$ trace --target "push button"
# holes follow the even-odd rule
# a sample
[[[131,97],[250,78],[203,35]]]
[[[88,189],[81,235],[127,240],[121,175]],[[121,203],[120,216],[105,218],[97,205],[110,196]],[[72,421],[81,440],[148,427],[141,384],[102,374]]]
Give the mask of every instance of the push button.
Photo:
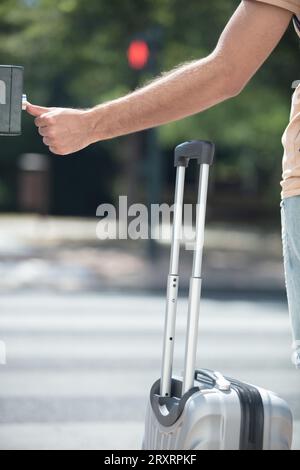
[[[19,135],[21,134],[21,121],[22,109],[24,105],[23,100],[23,81],[24,71],[23,67],[0,65],[0,135],[8,136]]]

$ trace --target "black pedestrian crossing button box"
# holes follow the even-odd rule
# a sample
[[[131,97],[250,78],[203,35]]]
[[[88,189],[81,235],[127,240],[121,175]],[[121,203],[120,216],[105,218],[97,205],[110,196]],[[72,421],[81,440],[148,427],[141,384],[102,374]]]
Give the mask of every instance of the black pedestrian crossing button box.
[[[24,71],[23,67],[17,66],[12,66],[0,65],[0,135],[7,136],[11,136],[20,135],[22,130],[21,125],[23,90],[23,81]]]

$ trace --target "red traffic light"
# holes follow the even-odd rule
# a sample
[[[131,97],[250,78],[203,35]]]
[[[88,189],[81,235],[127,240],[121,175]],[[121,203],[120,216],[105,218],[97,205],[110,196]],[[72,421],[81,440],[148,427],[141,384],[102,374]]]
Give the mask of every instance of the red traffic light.
[[[129,47],[127,52],[128,60],[130,67],[134,69],[139,70],[143,69],[147,64],[149,60],[150,54],[149,46],[148,45],[146,41],[140,40],[136,40],[132,41]]]

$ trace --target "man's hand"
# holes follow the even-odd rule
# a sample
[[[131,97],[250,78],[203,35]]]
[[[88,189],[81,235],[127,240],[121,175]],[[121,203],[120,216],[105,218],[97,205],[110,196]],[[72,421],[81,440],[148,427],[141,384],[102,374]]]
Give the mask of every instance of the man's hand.
[[[35,123],[38,128],[39,133],[43,138],[44,144],[48,146],[51,152],[58,155],[67,155],[78,151],[86,147],[92,143],[89,126],[88,111],[58,108],[47,108],[33,105],[28,102],[27,109],[28,113],[36,118]]]

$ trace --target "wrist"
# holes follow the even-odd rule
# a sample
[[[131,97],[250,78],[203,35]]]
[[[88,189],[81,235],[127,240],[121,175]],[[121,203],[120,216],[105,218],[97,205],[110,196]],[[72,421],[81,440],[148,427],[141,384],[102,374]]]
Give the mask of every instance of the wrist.
[[[94,109],[89,109],[84,111],[83,110],[83,115],[84,127],[86,130],[87,137],[90,144],[97,142],[101,138],[98,138],[97,131],[97,122],[96,117],[94,111]]]
[[[106,140],[112,137],[112,136],[108,129],[108,120],[109,114],[107,109],[108,105],[102,105],[85,111],[85,118],[89,139],[91,144],[99,141]]]

